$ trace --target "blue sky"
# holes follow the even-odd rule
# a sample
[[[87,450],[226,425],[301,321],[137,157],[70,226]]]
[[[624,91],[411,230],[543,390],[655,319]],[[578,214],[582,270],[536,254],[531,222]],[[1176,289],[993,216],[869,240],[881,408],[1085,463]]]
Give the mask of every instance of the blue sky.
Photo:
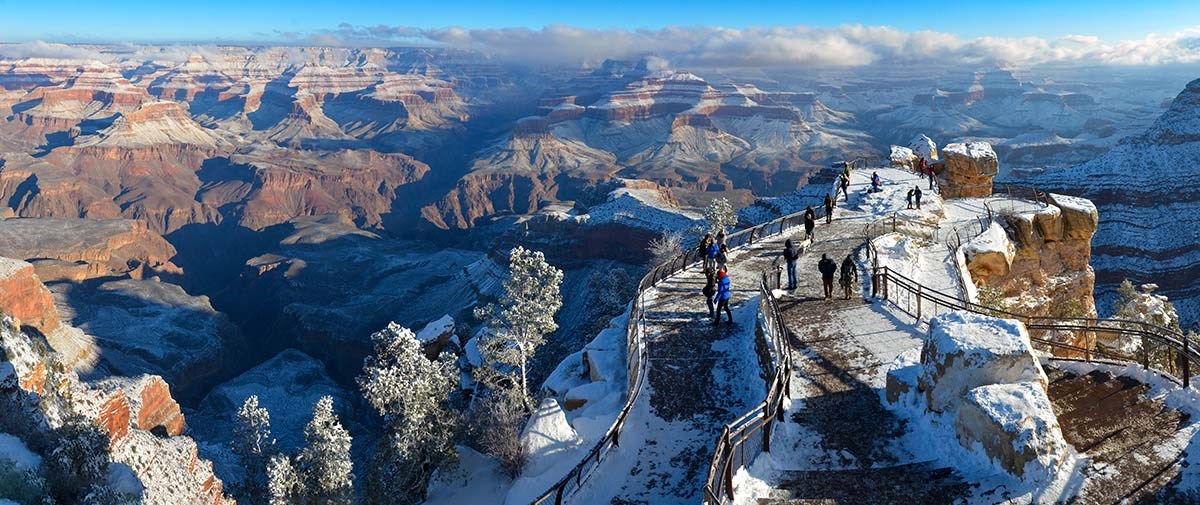
[[[587,28],[660,28],[666,26],[719,26],[731,28],[798,25],[828,27],[854,23],[890,26],[906,31],[933,30],[968,37],[992,36],[1053,38],[1069,34],[1094,35],[1109,41],[1144,37],[1147,33],[1170,33],[1200,25],[1200,2],[1195,0],[1135,1],[1094,0],[1028,1],[913,0],[893,2],[867,0],[779,1],[740,3],[704,0],[643,2],[621,0],[582,2],[553,1],[485,2],[450,0],[407,2],[359,1],[323,2],[303,0],[239,1],[232,0],[139,2],[126,0],[60,1],[0,0],[0,41],[48,40],[52,41],[147,42],[190,41],[280,41],[279,32],[313,33],[336,28],[337,24],[487,28],[514,27],[538,28],[555,23]]]

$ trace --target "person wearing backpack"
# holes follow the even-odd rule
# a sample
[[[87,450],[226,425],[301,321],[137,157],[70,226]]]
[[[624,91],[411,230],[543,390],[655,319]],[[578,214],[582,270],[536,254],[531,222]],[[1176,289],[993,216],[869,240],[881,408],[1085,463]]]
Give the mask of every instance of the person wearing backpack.
[[[858,279],[858,274],[857,267],[852,258],[852,254],[848,254],[841,264],[840,273],[840,284],[844,291],[844,299],[848,301],[851,297],[853,285]]]
[[[813,233],[815,226],[815,212],[810,204],[804,214],[804,226],[807,240],[811,240],[814,238]]]
[[[785,260],[788,278],[787,290],[792,291],[796,289],[797,283],[796,264],[801,252],[791,239],[785,240],[785,247],[783,253],[783,259]]]
[[[850,182],[850,178],[848,174],[842,174],[840,177],[840,188],[846,202],[848,202],[848,189]]]
[[[727,266],[729,250],[727,245],[725,243],[721,243],[718,247],[718,251],[716,259],[717,269],[720,270],[727,270]]]
[[[818,269],[822,277],[824,292],[824,298],[827,302],[832,299],[833,285],[833,281],[837,268],[837,264],[832,260],[828,258],[827,254],[823,254],[821,259],[818,263]]]
[[[829,224],[831,223],[834,206],[835,206],[834,200],[827,192],[824,203],[826,214],[826,223]]]
[[[716,282],[716,274],[709,272],[705,272],[706,282],[702,292],[705,298],[708,311],[708,317],[714,317],[714,302],[717,289]]]
[[[914,189],[914,197],[917,210],[921,209],[921,204],[922,192],[917,185]]]
[[[706,271],[715,271],[717,267],[716,263],[720,252],[720,246],[714,241],[710,239],[706,247],[705,256]]]
[[[872,186],[871,191],[873,193],[882,191],[881,184],[882,186],[882,182],[877,172],[872,172],[871,185]]]
[[[729,306],[729,302],[731,297],[731,279],[724,269],[717,270],[717,290],[715,296],[717,303],[713,324],[716,325],[720,323],[722,309],[728,316],[728,324],[733,324],[733,317]]]
[[[706,233],[700,242],[698,249],[699,256],[702,258],[702,268],[705,274],[708,275],[715,272],[713,261],[716,259],[714,257],[710,259],[709,254],[709,248],[713,243],[713,239],[711,235]]]

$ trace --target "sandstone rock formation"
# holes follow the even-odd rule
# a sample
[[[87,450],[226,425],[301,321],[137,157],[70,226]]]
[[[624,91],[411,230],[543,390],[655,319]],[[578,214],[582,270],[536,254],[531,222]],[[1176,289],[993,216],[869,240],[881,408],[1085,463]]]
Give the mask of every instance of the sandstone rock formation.
[[[922,134],[915,137],[910,141],[909,148],[915,155],[926,160],[927,163],[940,160],[936,143],[926,135]]]
[[[160,236],[150,231],[144,222],[133,220],[93,220],[70,218],[20,218],[0,220],[0,256],[23,259],[32,262],[43,282],[67,281],[76,282],[97,278],[130,276],[134,279],[159,275],[179,275],[183,271],[171,262],[176,253],[175,249]]]
[[[1029,381],[1040,385],[1044,395],[1047,380],[1031,344],[1024,325],[1017,321],[994,318],[966,312],[953,312],[934,317],[931,323],[930,335],[921,350],[921,374],[917,381],[926,398],[930,409],[937,412],[954,411],[960,407],[967,392],[980,386],[995,384],[1011,384]]]
[[[1025,380],[1024,382],[986,385],[974,388],[967,392],[958,413],[956,429],[958,441],[966,448],[978,444],[990,458],[1011,474],[1034,482],[1048,480],[1069,458],[1068,445],[1065,440],[1043,383]]]
[[[937,175],[941,195],[945,198],[983,197],[992,195],[992,178],[998,174],[998,160],[990,144],[983,142],[949,144],[941,150],[946,168]]]
[[[896,168],[903,168],[912,169],[916,166],[917,160],[917,156],[912,149],[894,145],[890,147],[889,166]]]

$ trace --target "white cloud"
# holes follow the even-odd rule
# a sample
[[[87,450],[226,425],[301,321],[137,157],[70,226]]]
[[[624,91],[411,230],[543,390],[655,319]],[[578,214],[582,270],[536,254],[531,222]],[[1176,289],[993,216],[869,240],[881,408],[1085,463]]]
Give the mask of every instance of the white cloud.
[[[84,47],[38,41],[20,43],[0,44],[0,56],[11,59],[32,58],[66,59],[75,60],[100,60],[107,59],[100,52]]]
[[[541,29],[516,28],[470,29],[455,27],[427,29],[413,27],[355,26],[344,24],[333,30],[310,34],[300,39],[330,45],[357,46],[411,44],[428,44],[478,50],[501,58],[542,63],[593,62],[607,58],[625,58],[649,54],[659,55],[677,65],[747,66],[806,66],[851,67],[875,64],[989,64],[1026,65],[1069,62],[1098,64],[1135,65],[1200,62],[1200,28],[1167,35],[1152,34],[1142,39],[1108,43],[1089,35],[1068,35],[1054,40],[1035,37],[989,37],[965,38],[947,33],[929,31],[907,32],[884,26],[847,25],[835,28],[783,27],[732,29],[716,27],[671,27],[655,30],[587,29],[555,24]]]

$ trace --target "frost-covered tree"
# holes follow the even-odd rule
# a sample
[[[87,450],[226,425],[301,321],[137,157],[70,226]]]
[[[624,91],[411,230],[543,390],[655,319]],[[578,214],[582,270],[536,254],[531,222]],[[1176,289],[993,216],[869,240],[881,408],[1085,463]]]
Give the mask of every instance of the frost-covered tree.
[[[1178,316],[1174,306],[1166,296],[1153,294],[1153,288],[1141,292],[1135,288],[1132,282],[1126,279],[1119,286],[1117,290],[1119,297],[1116,303],[1114,318],[1149,323],[1180,331]]]
[[[503,389],[487,392],[482,399],[474,404],[473,411],[474,423],[471,427],[471,438],[478,449],[496,460],[508,476],[515,478],[520,474],[527,460],[525,449],[520,439],[520,433],[525,420],[526,411],[514,389]]]
[[[240,492],[248,503],[257,504],[265,502],[268,496],[267,464],[275,452],[275,441],[271,435],[269,412],[264,408],[260,408],[257,395],[250,395],[238,411],[230,448],[238,458],[245,473]]]
[[[412,331],[391,322],[386,328],[372,335],[375,354],[367,358],[357,382],[364,397],[386,423],[386,433],[379,441],[367,479],[367,497],[373,503],[416,503],[424,499],[430,476],[435,470],[448,468],[455,464],[457,456],[453,443],[459,416],[449,405],[450,394],[457,389],[459,375],[452,356],[445,352],[436,360],[429,360]]]
[[[333,402],[331,396],[322,396],[314,406],[312,418],[305,428],[304,432],[306,444],[297,457],[297,464],[306,499],[308,503],[337,504],[350,503],[353,493],[353,467],[350,455],[351,438],[333,411]]]
[[[636,290],[636,282],[625,269],[618,268],[594,272],[589,279],[589,285],[587,309],[587,318],[591,325],[591,331],[587,333],[589,338],[606,327],[610,319],[622,313]]]
[[[476,314],[490,329],[489,336],[481,341],[480,349],[484,362],[477,370],[476,380],[486,388],[517,388],[521,404],[526,411],[533,410],[527,380],[528,364],[538,347],[544,343],[544,336],[558,329],[554,317],[562,305],[560,287],[563,276],[562,271],[548,264],[542,253],[519,247],[512,249],[510,257],[509,276],[504,283],[504,294],[498,303],[477,309]]]
[[[653,267],[676,258],[684,251],[684,243],[683,235],[676,231],[669,231],[651,240],[648,245],[647,249],[651,255],[650,266]]]
[[[714,234],[724,231],[736,224],[738,220],[733,208],[728,199],[722,197],[713,199],[705,209],[704,214],[704,218],[708,225],[710,232]]]
[[[267,470],[269,505],[288,505],[298,502],[303,495],[303,484],[290,458],[282,454],[276,454],[269,459]]]
[[[110,462],[108,449],[109,439],[99,426],[82,416],[74,415],[65,419],[63,426],[55,429],[50,439],[54,445],[44,463],[51,495],[60,503],[80,503],[87,494],[97,492],[105,483]]]

